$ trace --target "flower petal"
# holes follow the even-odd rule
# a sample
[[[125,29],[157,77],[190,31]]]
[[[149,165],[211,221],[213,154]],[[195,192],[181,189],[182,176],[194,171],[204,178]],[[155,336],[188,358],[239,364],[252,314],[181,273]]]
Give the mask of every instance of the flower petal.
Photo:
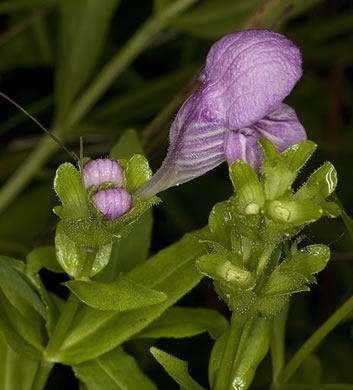
[[[266,138],[274,144],[278,152],[282,152],[290,146],[294,144],[298,143],[307,139],[307,136],[304,128],[299,121],[294,110],[289,106],[283,103],[281,103],[275,110],[265,117],[254,124],[252,127],[260,137]]]
[[[172,186],[181,184],[201,175],[221,164],[224,160],[224,135],[227,129],[218,123],[212,122],[208,122],[199,100],[199,96],[197,93],[186,101],[179,111],[172,125],[170,132],[170,145],[167,155],[160,168],[150,181],[135,193],[142,198],[147,198]]]
[[[257,142],[260,137],[253,130],[249,128],[247,129],[245,128],[240,131],[228,131],[225,137],[225,141],[224,148],[225,157],[229,165],[237,159],[241,159],[247,163],[258,173],[260,168],[261,162],[261,150]]]
[[[282,152],[290,146],[294,144],[298,143],[307,139],[306,133],[303,127],[298,120],[295,111],[288,105],[281,103],[278,108],[250,127],[228,132],[225,137],[225,143],[224,150],[226,159],[229,165],[236,159],[241,159],[247,162],[253,169],[259,173],[260,169],[262,156],[261,149],[257,142],[261,138],[266,138],[272,142],[278,152]]]
[[[225,36],[213,45],[208,55],[205,67],[201,73],[199,79],[204,82],[201,87],[203,104],[208,105],[217,119],[227,127],[231,129],[237,129],[251,125],[275,109],[278,105],[291,91],[302,74],[300,51],[294,44],[281,34],[264,30],[248,30]]]

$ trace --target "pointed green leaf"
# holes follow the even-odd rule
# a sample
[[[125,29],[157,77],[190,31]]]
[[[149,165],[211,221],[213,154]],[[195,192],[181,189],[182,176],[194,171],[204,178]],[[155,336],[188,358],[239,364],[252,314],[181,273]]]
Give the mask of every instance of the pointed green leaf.
[[[56,175],[54,181],[54,188],[61,201],[63,208],[63,217],[68,217],[74,219],[87,218],[89,214],[88,212],[87,197],[82,185],[79,171],[70,163],[65,163],[60,165],[56,172]]]
[[[291,272],[278,272],[274,271],[270,277],[265,287],[262,291],[261,294],[263,297],[287,295],[299,292],[306,291],[310,291],[310,288],[305,284],[309,282],[305,276],[299,273]]]
[[[7,299],[0,289],[0,305],[1,309],[0,324],[0,329],[10,347],[21,356],[28,359],[37,360],[41,360],[43,348],[42,346],[43,340],[40,327],[39,327],[29,319],[24,317]]]
[[[167,295],[167,299],[162,303],[144,308],[123,312],[101,311],[86,306],[80,310],[75,319],[74,325],[64,340],[59,356],[60,361],[70,364],[76,364],[96,357],[113,349],[144,329],[155,320],[166,310],[200,282],[201,276],[194,264],[196,258],[204,253],[204,248],[193,236],[187,235],[178,242],[163,250],[144,263],[127,274],[129,278],[135,282],[158,291],[162,291]]]
[[[59,33],[59,51],[58,56],[59,64],[57,68],[55,84],[56,90],[56,100],[59,120],[65,120],[69,112],[73,102],[79,92],[89,79],[93,72],[104,46],[111,20],[115,10],[120,1],[116,0],[102,0],[98,2],[95,0],[77,0],[73,1],[64,1],[60,2],[60,11],[61,13]]]
[[[151,325],[135,336],[135,338],[159,338],[163,337],[174,338],[178,338],[191,337],[207,331],[213,339],[216,339],[224,333],[228,329],[229,325],[226,318],[215,310],[198,308],[194,308],[172,307],[163,313],[160,318],[153,322]]]
[[[166,371],[183,389],[188,390],[206,390],[200,386],[197,382],[193,380],[189,374],[188,369],[188,363],[181,360],[159,349],[152,347],[150,350],[152,354],[155,358],[163,367]]]
[[[230,177],[237,196],[237,201],[240,212],[247,215],[259,214],[260,210],[264,203],[264,195],[262,186],[254,170],[242,160],[236,160],[230,165],[229,169]]]
[[[58,273],[63,273],[63,270],[57,261],[55,247],[53,246],[46,246],[44,247],[40,247],[33,250],[27,255],[26,268],[26,272],[31,275],[38,273],[43,267],[53,272]]]
[[[280,264],[279,269],[284,272],[294,272],[299,273],[309,278],[313,274],[315,274],[323,270],[326,266],[330,258],[330,250],[328,246],[322,245],[317,244],[308,246],[298,251],[293,255],[291,259],[287,260]]]
[[[134,358],[126,353],[120,346],[114,350],[96,359],[77,365],[73,367],[76,376],[84,383],[88,390],[157,390],[156,386],[145,376],[139,368]]]
[[[34,287],[26,277],[24,273],[18,271],[15,267],[24,270],[24,264],[20,261],[4,256],[0,256],[0,287],[8,286],[7,288],[14,291],[18,294],[40,314],[44,319],[46,315],[45,307]]]
[[[103,310],[113,310],[126,311],[157,304],[165,301],[167,297],[165,293],[148,288],[131,280],[122,274],[120,274],[116,280],[111,282],[103,282],[75,280],[64,283],[79,299],[88,305],[96,309]]]
[[[212,349],[212,350],[209,361],[208,372],[208,377],[211,388],[212,390],[214,387],[215,381],[217,373],[221,365],[224,352],[226,345],[227,345],[229,332],[227,332],[217,339]]]

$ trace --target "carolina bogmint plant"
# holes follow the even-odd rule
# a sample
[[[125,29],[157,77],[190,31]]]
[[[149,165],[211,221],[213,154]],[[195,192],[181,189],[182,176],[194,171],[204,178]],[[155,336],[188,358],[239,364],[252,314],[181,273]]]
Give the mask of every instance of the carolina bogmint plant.
[[[337,173],[331,162],[325,162],[298,188],[294,181],[317,147],[309,140],[293,109],[283,102],[302,75],[302,61],[299,49],[282,34],[264,30],[248,30],[224,36],[211,47],[199,77],[200,86],[182,105],[170,129],[170,146],[162,166],[154,175],[138,144],[136,133],[127,131],[109,157],[97,159],[83,158],[75,165],[64,162],[56,171],[54,186],[60,204],[53,209],[59,219],[53,246],[39,247],[28,254],[26,262],[1,255],[0,270],[1,336],[18,357],[18,364],[29,368],[28,389],[42,390],[55,363],[70,365],[78,379],[90,390],[153,390],[157,387],[139,368],[134,358],[125,351],[124,344],[128,340],[188,337],[207,331],[215,342],[209,359],[208,388],[214,390],[246,390],[252,384],[257,368],[269,351],[272,357],[273,377],[272,389],[309,389],[304,385],[288,383],[297,369],[317,345],[353,308],[352,297],[305,343],[286,365],[284,352],[285,324],[291,295],[309,290],[309,284],[316,283],[316,274],[324,269],[330,257],[330,248],[322,244],[302,245],[304,228],[323,217],[339,217],[341,210],[334,193],[337,183]],[[235,192],[230,198],[214,205],[205,228],[189,234],[145,261],[148,248],[142,253],[135,251],[134,240],[149,222],[151,208],[159,203],[158,192],[196,178],[226,161],[229,166],[229,176]],[[231,322],[215,310],[174,305],[204,277],[212,279],[216,293],[229,307]],[[153,346],[151,353],[183,390],[204,389],[189,375],[186,363]],[[42,268],[67,275],[68,300],[64,301],[45,287],[38,273]],[[121,156],[115,154],[128,142],[135,147],[134,151]],[[310,388],[351,389],[350,385],[333,384]]]

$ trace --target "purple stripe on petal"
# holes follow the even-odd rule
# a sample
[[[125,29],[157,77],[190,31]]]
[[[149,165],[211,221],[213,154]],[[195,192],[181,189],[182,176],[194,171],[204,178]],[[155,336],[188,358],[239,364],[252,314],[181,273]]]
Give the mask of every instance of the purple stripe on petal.
[[[109,182],[113,183],[116,187],[120,187],[123,183],[123,170],[121,166],[115,161],[110,159],[97,159],[89,161],[84,167],[83,170],[83,182],[85,189],[90,188],[93,184],[96,188],[100,185],[104,183]]]
[[[106,218],[110,220],[114,220],[118,218],[130,210],[132,203],[132,198],[130,194],[126,190],[119,188],[115,189],[109,189],[100,191],[93,195],[91,199],[97,208]]]
[[[283,103],[281,103],[278,108],[262,119],[255,123],[252,127],[260,137],[266,138],[274,144],[278,152],[282,152],[290,146],[294,144],[298,143],[307,139],[307,136],[305,130],[299,121],[294,110],[289,106]]]
[[[236,159],[240,159],[246,162],[258,173],[260,168],[261,162],[261,150],[257,142],[260,137],[253,131],[251,135],[248,130],[245,134],[240,131],[228,131],[225,138],[224,151],[227,162],[230,164]]]

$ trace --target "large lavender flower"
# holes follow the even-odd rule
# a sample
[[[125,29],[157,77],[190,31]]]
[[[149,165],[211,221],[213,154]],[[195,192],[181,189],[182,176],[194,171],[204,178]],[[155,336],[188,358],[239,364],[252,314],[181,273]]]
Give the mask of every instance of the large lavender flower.
[[[300,51],[294,44],[281,34],[264,30],[249,30],[227,35],[215,43],[209,51],[205,66],[199,77],[201,84],[198,90],[181,107],[171,127],[170,134],[170,146],[166,157],[160,169],[145,186],[138,190],[138,196],[146,198],[171,186],[186,182],[211,170],[226,160],[230,163],[238,158],[243,159],[258,171],[261,161],[261,152],[256,140],[264,136],[273,142],[278,151],[282,151],[291,145],[306,139],[305,130],[299,122],[294,110],[281,102],[291,91],[302,74]]]

